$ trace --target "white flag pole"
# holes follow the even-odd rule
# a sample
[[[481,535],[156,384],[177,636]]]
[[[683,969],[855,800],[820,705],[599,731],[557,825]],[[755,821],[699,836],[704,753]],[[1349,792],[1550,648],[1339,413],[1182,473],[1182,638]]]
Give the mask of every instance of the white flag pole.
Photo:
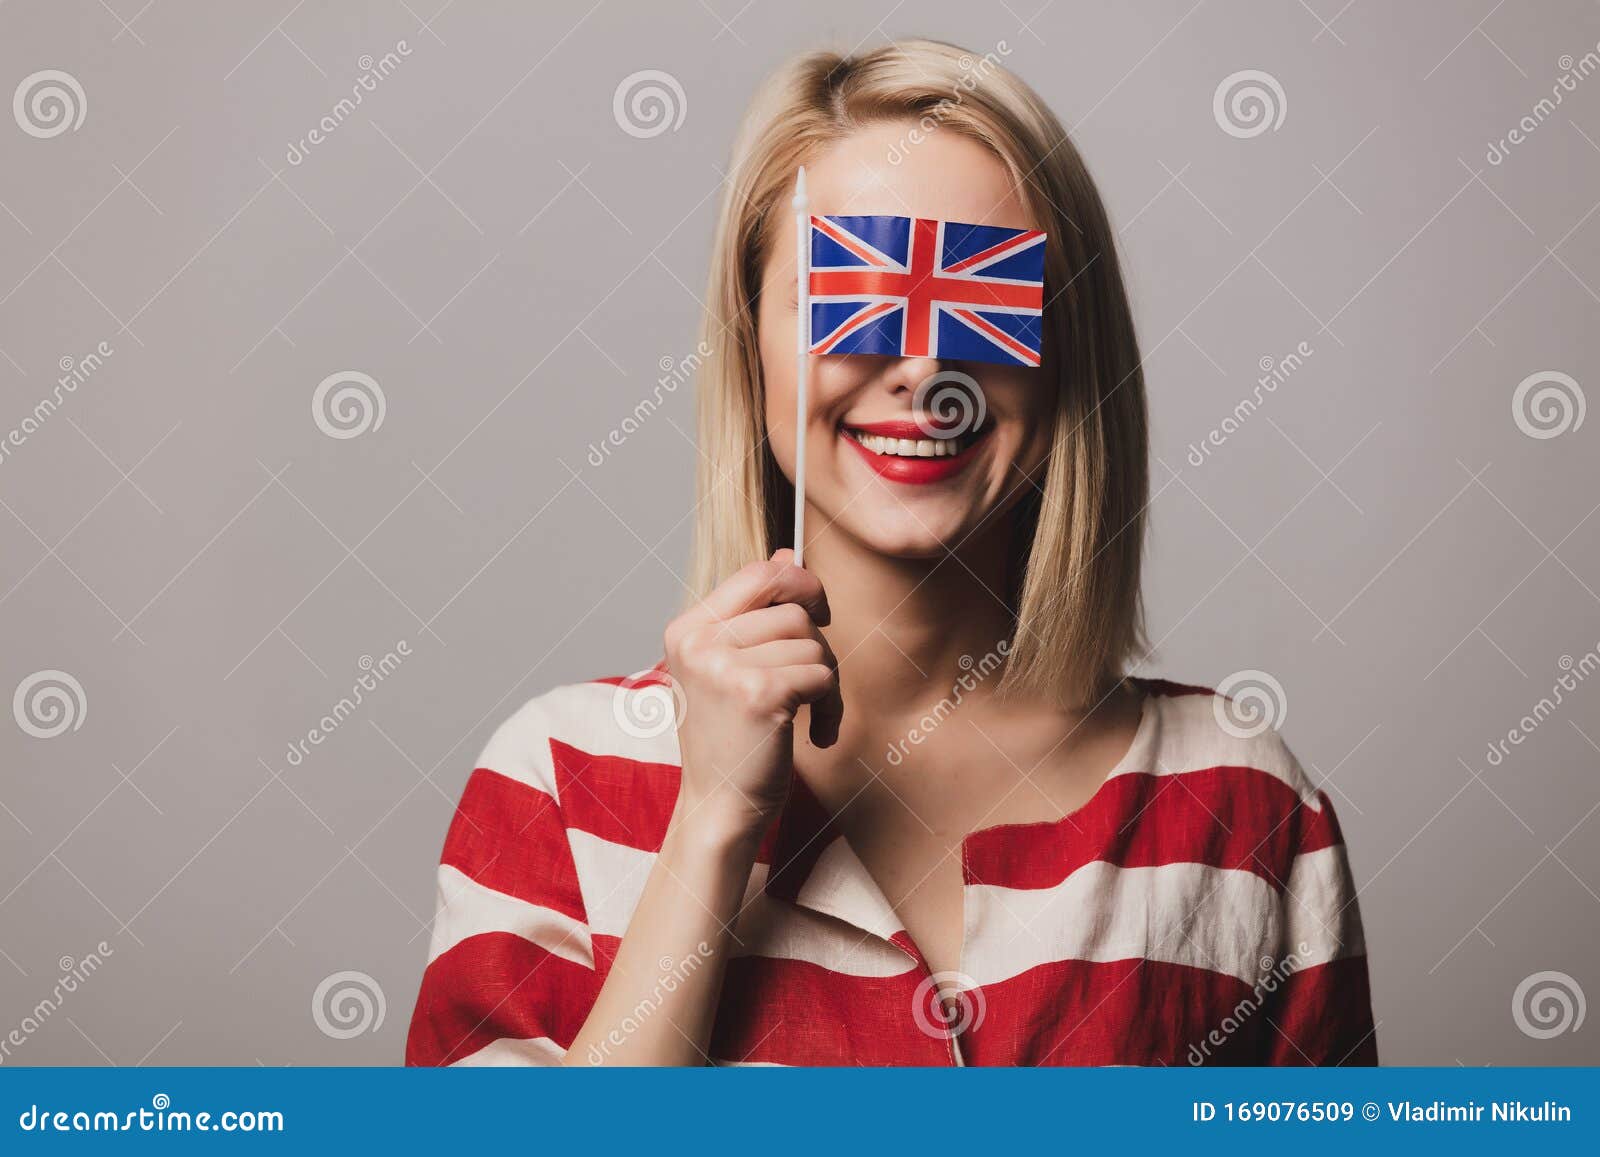
[[[795,313],[795,566],[805,566],[805,434],[808,411],[806,404],[806,381],[811,375],[811,205],[805,194],[805,164],[795,178],[795,287],[798,291]]]
[[[804,165],[798,169],[793,205],[795,216],[797,284],[796,423],[795,491],[793,540],[794,564],[803,567],[804,533],[806,436],[808,417],[809,352],[811,343],[810,270],[810,217]]]

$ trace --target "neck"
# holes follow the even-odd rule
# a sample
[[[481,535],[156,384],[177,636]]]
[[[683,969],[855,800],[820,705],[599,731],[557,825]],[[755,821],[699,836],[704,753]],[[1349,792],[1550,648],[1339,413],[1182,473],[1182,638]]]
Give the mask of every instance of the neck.
[[[833,526],[807,538],[806,566],[820,578],[826,590],[832,617],[826,635],[840,663],[840,677],[847,697],[883,713],[918,708],[946,694],[957,679],[975,670],[989,671],[1013,633],[1013,618],[1004,603],[1010,525],[1004,521],[977,533],[953,553],[930,559],[900,559],[880,554]],[[975,695],[994,691],[988,685]]]

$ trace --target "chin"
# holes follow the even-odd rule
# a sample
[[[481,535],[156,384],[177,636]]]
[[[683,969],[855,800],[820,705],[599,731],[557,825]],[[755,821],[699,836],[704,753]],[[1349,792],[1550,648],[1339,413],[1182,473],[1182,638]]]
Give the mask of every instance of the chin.
[[[874,553],[889,557],[910,560],[941,558],[961,541],[967,532],[969,520],[963,517],[910,516],[904,508],[865,510],[858,508],[848,512],[843,522],[849,533]]]

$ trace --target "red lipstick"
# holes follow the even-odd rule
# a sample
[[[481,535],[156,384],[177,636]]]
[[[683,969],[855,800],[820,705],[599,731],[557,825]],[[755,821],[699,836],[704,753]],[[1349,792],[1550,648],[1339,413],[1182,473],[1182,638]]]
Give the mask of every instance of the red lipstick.
[[[901,419],[869,423],[851,423],[841,428],[841,435],[876,474],[890,481],[915,485],[927,485],[953,477],[970,464],[985,431],[963,436],[967,443],[955,454],[930,457],[897,455],[880,453],[864,444],[852,434],[916,441],[931,440],[929,431],[939,429],[939,424],[931,420],[923,424],[909,420]]]

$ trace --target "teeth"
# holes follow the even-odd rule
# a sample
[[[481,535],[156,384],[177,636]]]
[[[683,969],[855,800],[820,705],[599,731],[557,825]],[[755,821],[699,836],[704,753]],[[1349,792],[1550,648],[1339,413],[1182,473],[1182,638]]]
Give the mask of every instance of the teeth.
[[[882,455],[909,457],[940,457],[957,455],[969,443],[970,437],[966,436],[944,439],[901,439],[848,430],[848,434],[868,449]]]

